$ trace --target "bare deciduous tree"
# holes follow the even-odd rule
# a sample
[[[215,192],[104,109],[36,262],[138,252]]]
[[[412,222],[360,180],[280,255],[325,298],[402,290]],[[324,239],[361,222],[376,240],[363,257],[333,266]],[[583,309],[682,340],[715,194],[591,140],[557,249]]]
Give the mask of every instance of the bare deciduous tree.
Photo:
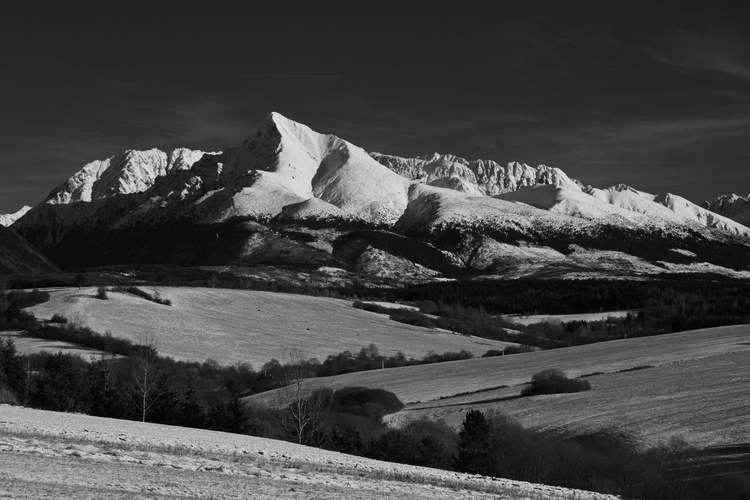
[[[133,346],[133,351],[131,355],[128,372],[131,385],[130,402],[137,413],[141,416],[141,420],[145,423],[147,415],[157,404],[164,385],[159,383],[163,375],[158,365],[158,355],[155,342],[151,335],[145,334],[139,340],[139,344]]]
[[[322,388],[314,379],[313,362],[306,359],[299,350],[288,354],[283,367],[283,385],[277,392],[277,406],[281,411],[281,423],[283,431],[288,437],[301,444],[312,445],[319,445],[324,438],[325,416],[332,403],[331,390]]]

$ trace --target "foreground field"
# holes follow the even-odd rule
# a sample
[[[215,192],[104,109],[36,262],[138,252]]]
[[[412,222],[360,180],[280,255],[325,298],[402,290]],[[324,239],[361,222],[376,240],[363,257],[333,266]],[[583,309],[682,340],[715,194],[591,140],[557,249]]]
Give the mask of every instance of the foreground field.
[[[382,462],[261,438],[127,421],[118,421],[81,415],[64,414],[0,405],[0,495],[4,498],[198,498],[383,499],[394,498],[433,499],[554,499],[615,500],[612,496],[567,489]]]
[[[546,351],[343,375],[318,381],[332,388],[361,385],[386,389],[395,393],[407,405],[405,409],[389,418],[394,425],[418,417],[441,418],[457,427],[468,411],[474,409],[500,411],[519,419],[524,426],[536,429],[578,434],[613,428],[629,433],[645,445],[677,435],[700,447],[750,443],[750,371],[750,326],[732,326],[651,337],[631,339]],[[588,378],[593,388],[590,392],[518,398],[523,384],[528,382],[533,374],[547,368],[562,369],[570,378],[599,373]],[[272,394],[260,394],[250,399],[269,402]]]
[[[355,353],[372,342],[380,348],[380,353],[389,356],[401,350],[408,357],[421,358],[431,350],[437,353],[465,350],[481,355],[488,350],[510,344],[407,325],[389,320],[387,316],[354,308],[350,301],[278,293],[202,288],[159,288],[160,295],[172,301],[172,306],[161,305],[129,294],[109,292],[109,300],[97,300],[94,288],[64,288],[50,290],[51,300],[28,309],[39,318],[48,319],[57,313],[70,318],[77,318],[101,334],[109,330],[116,336],[127,338],[137,343],[154,342],[160,353],[179,359],[201,361],[211,358],[222,364],[249,362],[257,369],[272,358],[281,359],[293,350],[299,350],[307,357],[316,357],[322,361],[328,356],[348,349]]]

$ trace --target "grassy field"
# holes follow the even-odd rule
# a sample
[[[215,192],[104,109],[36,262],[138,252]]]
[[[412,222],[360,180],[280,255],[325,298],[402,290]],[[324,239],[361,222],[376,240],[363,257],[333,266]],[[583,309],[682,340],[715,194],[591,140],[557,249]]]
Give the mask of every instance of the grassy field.
[[[50,290],[51,300],[28,309],[39,318],[50,319],[55,312],[70,318],[77,318],[101,334],[109,330],[116,336],[127,338],[137,343],[154,342],[160,353],[179,359],[203,361],[209,357],[223,364],[250,362],[256,370],[272,358],[283,359],[290,351],[299,350],[307,357],[316,357],[322,361],[328,356],[348,349],[355,353],[372,342],[378,346],[381,354],[392,355],[401,350],[408,357],[422,358],[431,350],[437,353],[466,350],[478,355],[507,343],[453,334],[447,331],[426,329],[391,321],[387,316],[354,308],[351,301],[276,293],[206,288],[175,288],[158,288],[163,297],[172,301],[172,306],[161,305],[126,293],[110,292],[108,301],[95,298],[96,288],[63,288]],[[150,294],[154,288],[144,288]]]
[[[521,500],[617,500],[614,496],[530,483],[378,461],[264,438],[132,421],[114,420],[78,414],[50,412],[0,404],[0,497],[20,499],[62,498],[173,499],[199,498],[222,499],[298,499],[365,500],[402,498],[430,500],[514,499]]]
[[[750,442],[750,369],[750,326],[732,326],[651,337],[631,339],[547,351],[344,375],[319,381],[333,388],[361,385],[386,389],[397,394],[408,407],[389,418],[395,423],[424,416],[443,419],[455,426],[460,424],[466,412],[472,409],[501,411],[517,418],[527,427],[566,433],[583,433],[615,426],[647,443],[677,435],[702,446]],[[587,377],[594,389],[584,393],[518,398],[523,384],[528,382],[533,374],[545,368],[559,368],[571,378],[594,373],[602,373]],[[270,395],[256,395],[257,400],[269,399]]]
[[[63,352],[64,354],[68,353],[79,356],[86,360],[93,359],[100,359],[108,354],[95,349],[91,349],[75,344],[67,342],[44,339],[39,339],[27,336],[20,332],[9,331],[0,333],[0,336],[12,339],[17,349],[21,354],[26,355],[45,351],[51,353]]]

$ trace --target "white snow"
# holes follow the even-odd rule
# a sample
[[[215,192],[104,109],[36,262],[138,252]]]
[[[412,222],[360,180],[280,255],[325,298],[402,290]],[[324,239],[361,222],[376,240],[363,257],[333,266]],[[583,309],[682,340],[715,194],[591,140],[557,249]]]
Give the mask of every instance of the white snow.
[[[46,204],[67,204],[81,201],[88,202],[104,199],[119,194],[130,194],[144,191],[150,188],[158,177],[163,177],[174,168],[181,170],[188,168],[206,153],[199,151],[194,151],[181,148],[168,153],[155,149],[143,151],[129,150],[119,156],[114,156],[104,160],[97,160],[88,164],[57,188],[47,197]]]
[[[13,224],[17,220],[27,213],[32,208],[29,206],[25,206],[15,212],[8,214],[0,214],[0,225],[7,227]]]

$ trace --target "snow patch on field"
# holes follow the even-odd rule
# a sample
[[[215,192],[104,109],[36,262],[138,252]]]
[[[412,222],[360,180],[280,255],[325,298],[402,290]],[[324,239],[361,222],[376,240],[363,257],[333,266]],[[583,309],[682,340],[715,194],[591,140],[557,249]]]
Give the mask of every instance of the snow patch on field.
[[[252,498],[300,498],[323,497],[332,499],[409,498],[426,500],[484,498],[551,499],[616,500],[614,496],[562,488],[378,461],[269,439],[210,431],[46,411],[0,405],[0,464],[4,480],[0,491],[15,487],[9,496],[26,495],[38,487],[50,494],[67,492],[76,487],[98,487],[107,496],[148,487],[149,496],[159,492],[168,498],[185,497],[236,498],[241,492],[252,493]],[[34,466],[26,466],[26,457],[33,457]],[[79,460],[86,463],[86,467],[76,467]],[[211,490],[204,493],[206,484],[211,484]]]

